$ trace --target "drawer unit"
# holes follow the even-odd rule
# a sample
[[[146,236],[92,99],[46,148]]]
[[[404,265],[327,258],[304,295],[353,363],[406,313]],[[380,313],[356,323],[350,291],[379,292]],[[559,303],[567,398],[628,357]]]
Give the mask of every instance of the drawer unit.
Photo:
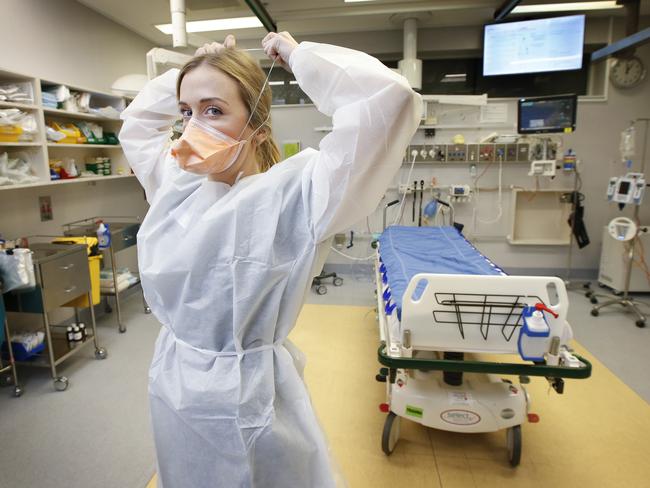
[[[47,309],[50,310],[63,304],[90,291],[90,279],[87,253],[85,245],[78,245],[75,250],[70,250],[45,260],[42,262],[38,260],[38,251],[34,252],[41,279],[43,292]]]

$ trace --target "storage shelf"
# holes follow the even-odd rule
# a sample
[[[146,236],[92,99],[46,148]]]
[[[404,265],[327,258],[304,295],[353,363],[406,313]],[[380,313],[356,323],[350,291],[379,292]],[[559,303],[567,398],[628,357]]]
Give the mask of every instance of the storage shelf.
[[[511,123],[512,124],[494,124],[484,123],[486,124],[462,125],[440,124],[425,124],[419,125],[417,129],[420,130],[432,129],[445,130],[482,129],[492,129],[496,128],[509,129],[515,129],[515,125]]]
[[[570,240],[554,239],[542,240],[544,239],[512,239],[508,238],[508,243],[515,245],[545,246],[550,246],[548,245],[557,246],[567,246],[570,244]]]
[[[93,148],[114,149],[121,149],[121,145],[91,144],[66,144],[48,143],[47,146],[51,148]]]
[[[0,142],[0,146],[5,147],[33,147],[42,146],[43,144],[39,142]]]
[[[125,292],[139,285],[140,285],[140,279],[138,279],[138,281],[131,284],[128,287],[118,291],[117,293],[120,294]],[[113,291],[100,291],[100,295],[103,296],[115,296],[115,292]]]
[[[30,188],[53,186],[86,182],[93,182],[135,177],[135,175],[127,174],[129,175],[115,175],[91,177],[83,177],[72,179],[58,180],[46,182],[40,182],[28,184],[0,186],[0,191],[13,190],[17,189]]]
[[[88,331],[88,336],[83,342],[79,343],[73,349],[69,346],[67,338],[62,334],[52,332],[52,346],[55,363],[57,366],[63,362],[68,358],[76,354],[93,342],[93,336],[91,331]],[[24,361],[16,361],[16,363],[20,365],[42,367],[50,367],[48,356],[47,346],[46,349],[30,360]],[[51,325],[51,328],[63,328],[64,326]]]
[[[60,109],[48,108],[43,108],[44,113],[47,115],[49,114],[58,115],[71,118],[85,119],[90,120],[111,121],[120,122],[122,119],[110,117],[98,115],[91,113],[73,112]]]
[[[0,108],[15,108],[25,110],[37,110],[39,107],[35,105],[31,104],[27,104],[18,102],[0,101]]]

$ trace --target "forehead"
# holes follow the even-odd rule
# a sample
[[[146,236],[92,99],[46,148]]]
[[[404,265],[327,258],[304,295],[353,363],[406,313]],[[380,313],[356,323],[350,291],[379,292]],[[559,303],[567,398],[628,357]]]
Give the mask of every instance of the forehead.
[[[180,90],[180,101],[190,104],[198,103],[201,99],[211,98],[215,97],[225,99],[229,104],[240,100],[237,82],[222,71],[214,67],[203,64],[188,72],[184,77],[181,83]]]

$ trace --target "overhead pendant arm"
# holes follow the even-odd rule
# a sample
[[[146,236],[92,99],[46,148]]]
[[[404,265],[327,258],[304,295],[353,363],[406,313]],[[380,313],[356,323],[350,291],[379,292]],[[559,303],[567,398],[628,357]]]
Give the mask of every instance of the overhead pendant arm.
[[[494,19],[498,21],[503,20],[522,0],[505,0],[503,4],[494,12]]]
[[[259,0],[245,0],[246,4],[248,5],[251,10],[260,21],[267,30],[269,32],[277,32],[277,26],[276,24],[266,9]]]
[[[629,57],[634,54],[635,48],[644,44],[650,42],[650,27],[639,31],[640,0],[618,0],[617,3],[624,5],[626,12],[626,37],[610,44],[610,45],[593,52],[591,56],[591,62],[599,61],[613,55],[619,57]]]

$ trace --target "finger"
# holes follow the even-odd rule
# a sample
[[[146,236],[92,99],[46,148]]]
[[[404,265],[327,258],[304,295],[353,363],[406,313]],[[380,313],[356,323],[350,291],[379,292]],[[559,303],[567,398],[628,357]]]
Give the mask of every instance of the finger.
[[[224,47],[227,48],[235,48],[236,44],[236,40],[234,35],[230,34],[228,35],[227,35],[224,41]]]
[[[262,45],[263,44],[267,42],[273,38],[273,37],[277,35],[275,32],[269,32],[264,38],[262,41]]]

